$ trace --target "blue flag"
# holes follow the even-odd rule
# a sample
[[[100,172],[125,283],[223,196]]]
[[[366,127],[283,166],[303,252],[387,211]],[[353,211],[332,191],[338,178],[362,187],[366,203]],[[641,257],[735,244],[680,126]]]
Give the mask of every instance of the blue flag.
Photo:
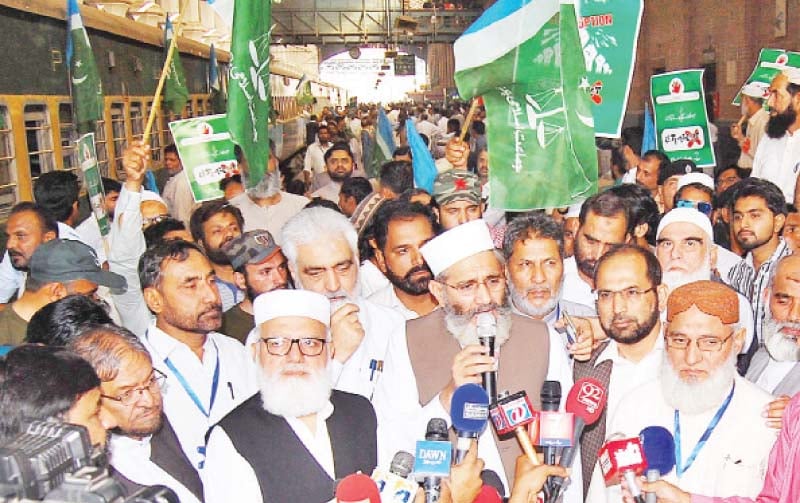
[[[406,120],[406,125],[407,141],[412,153],[414,181],[417,187],[422,188],[432,194],[433,184],[438,172],[430,152],[411,120]]]
[[[655,125],[649,105],[645,102],[644,124],[644,128],[641,155],[643,155],[648,151],[657,149]]]

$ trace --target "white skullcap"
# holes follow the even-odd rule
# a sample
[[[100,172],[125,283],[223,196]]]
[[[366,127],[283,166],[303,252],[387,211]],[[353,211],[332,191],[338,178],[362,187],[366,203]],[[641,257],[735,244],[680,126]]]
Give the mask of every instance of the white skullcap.
[[[273,319],[284,317],[301,317],[313,319],[323,323],[326,327],[330,327],[330,300],[321,294],[305,290],[292,290],[278,289],[259,295],[253,302],[253,310],[256,326]]]
[[[570,205],[567,212],[564,216],[564,218],[578,218],[584,201],[580,201]]]
[[[768,92],[769,87],[766,83],[759,82],[754,81],[749,83],[742,87],[741,92],[742,94],[750,97],[763,99],[768,97],[769,91]]]
[[[480,218],[453,228],[436,237],[421,247],[420,251],[435,277],[436,276],[458,262],[464,259],[481,252],[494,250],[494,244],[486,222]]]
[[[152,191],[148,190],[142,190],[141,195],[141,201],[157,201],[167,206],[166,202],[164,200],[160,195]]]
[[[695,172],[691,172],[681,176],[678,181],[677,190],[687,185],[694,183],[698,183],[707,187],[713,191],[715,189],[714,184],[714,179],[704,173]]]
[[[792,67],[786,67],[781,73],[787,78],[789,82],[796,85],[800,85],[800,69]]]
[[[706,215],[693,208],[674,208],[665,214],[658,225],[656,238],[658,239],[665,228],[669,225],[675,223],[688,223],[693,224],[700,228],[708,237],[711,242],[713,242],[713,231],[710,220]]]

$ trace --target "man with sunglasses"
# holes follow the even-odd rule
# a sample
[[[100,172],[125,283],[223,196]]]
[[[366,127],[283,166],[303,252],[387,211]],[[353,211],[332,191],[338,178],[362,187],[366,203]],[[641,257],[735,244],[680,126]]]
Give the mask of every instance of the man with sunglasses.
[[[763,485],[770,450],[776,438],[776,431],[768,426],[761,413],[772,397],[736,373],[736,357],[745,342],[744,330],[739,324],[739,305],[735,291],[721,283],[705,280],[686,284],[674,290],[667,300],[667,324],[664,331],[665,361],[655,379],[634,389],[623,398],[610,420],[607,431],[622,433],[625,437],[636,436],[647,426],[660,426],[671,432],[675,440],[676,468],[661,478],[685,490],[712,496],[740,495],[754,497]],[[621,500],[620,485],[605,488],[599,467],[594,471],[588,502],[617,502]]]
[[[681,208],[694,208],[710,218],[713,210],[714,180],[711,177],[703,173],[689,173],[682,176],[678,179],[677,188],[674,198],[674,207]]]
[[[361,396],[332,389],[329,367],[332,360],[330,329],[331,308],[329,298],[315,292],[300,290],[275,290],[256,297],[253,307],[259,340],[251,347],[258,367],[257,382],[261,391],[236,408],[211,430],[207,448],[208,455],[203,474],[206,503],[275,501],[280,502],[303,502],[330,501],[334,496],[334,481],[355,472],[371,473],[377,464],[376,417],[369,400]]]
[[[203,488],[199,476],[182,450],[172,425],[164,414],[161,390],[167,376],[153,368],[151,357],[138,338],[126,329],[112,325],[95,325],[88,328],[70,343],[70,348],[91,364],[100,379],[101,401],[100,417],[105,424],[116,424],[109,441],[111,456],[112,476],[131,494],[145,486],[164,485],[175,491],[182,503],[198,503],[203,501]]]

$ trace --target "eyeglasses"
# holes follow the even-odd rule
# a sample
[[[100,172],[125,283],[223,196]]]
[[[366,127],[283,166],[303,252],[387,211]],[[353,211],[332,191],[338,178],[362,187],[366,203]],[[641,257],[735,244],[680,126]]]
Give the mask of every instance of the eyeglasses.
[[[153,368],[153,373],[150,379],[146,385],[129,390],[123,393],[118,396],[100,395],[101,397],[121,403],[122,405],[129,406],[138,402],[145,390],[152,394],[160,390],[163,386],[167,378],[167,376],[158,370]]]
[[[733,332],[727,337],[723,339],[715,337],[701,337],[695,340],[696,345],[700,351],[709,352],[719,352],[727,341],[733,336]],[[689,337],[680,335],[669,335],[665,337],[667,346],[676,349],[686,350],[692,341]]]
[[[261,341],[266,347],[268,353],[277,356],[286,356],[291,350],[292,346],[296,343],[302,355],[307,356],[317,356],[321,354],[327,341],[323,339],[315,338],[297,338],[293,339],[281,337],[273,337],[269,338],[262,338]]]
[[[165,219],[169,218],[169,215],[158,215],[142,219],[142,227],[143,229],[155,224],[159,223]]]
[[[462,282],[455,285],[444,283],[447,286],[454,289],[463,296],[473,296],[477,293],[478,289],[481,285],[485,286],[489,291],[497,291],[505,287],[505,277],[501,276],[489,276],[480,281],[474,280]]]
[[[710,216],[712,212],[713,208],[711,204],[706,202],[699,202],[688,200],[681,199],[676,202],[676,207],[681,208],[693,208],[708,216]]]
[[[614,291],[608,290],[600,290],[596,291],[597,299],[597,303],[607,303],[612,301],[618,293],[620,294],[626,302],[639,302],[645,294],[656,290],[656,287],[652,287],[647,289],[641,290],[633,287],[627,289]]]

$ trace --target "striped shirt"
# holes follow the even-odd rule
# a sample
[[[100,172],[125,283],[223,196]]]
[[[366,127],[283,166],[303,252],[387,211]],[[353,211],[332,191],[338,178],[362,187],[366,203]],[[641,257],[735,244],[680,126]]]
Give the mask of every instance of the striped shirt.
[[[728,274],[728,284],[750,300],[754,311],[755,333],[759,343],[763,343],[761,331],[765,313],[765,300],[763,294],[766,288],[773,269],[777,263],[782,257],[791,254],[791,250],[781,237],[777,247],[769,259],[760,264],[758,271],[754,270],[752,252],[748,253],[745,258],[731,268]]]

